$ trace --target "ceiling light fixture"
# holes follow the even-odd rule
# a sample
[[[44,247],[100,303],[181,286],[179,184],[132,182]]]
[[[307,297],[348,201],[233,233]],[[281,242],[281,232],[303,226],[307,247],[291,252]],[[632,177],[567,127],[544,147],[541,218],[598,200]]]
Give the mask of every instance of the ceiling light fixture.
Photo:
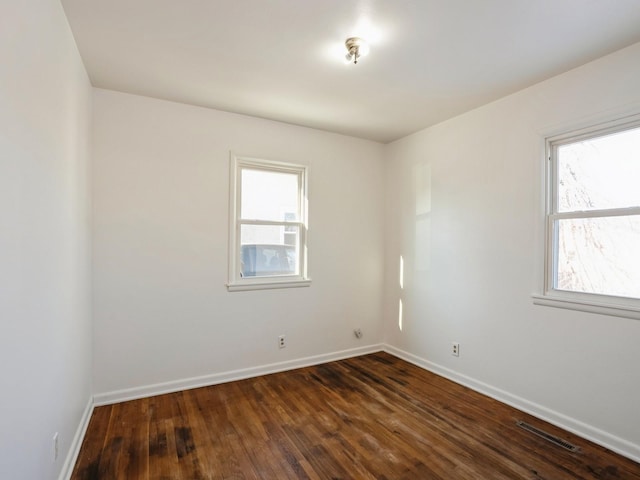
[[[365,56],[369,50],[368,44],[362,39],[358,37],[350,37],[344,42],[348,52],[345,57],[348,62],[352,62],[357,65],[359,57]]]

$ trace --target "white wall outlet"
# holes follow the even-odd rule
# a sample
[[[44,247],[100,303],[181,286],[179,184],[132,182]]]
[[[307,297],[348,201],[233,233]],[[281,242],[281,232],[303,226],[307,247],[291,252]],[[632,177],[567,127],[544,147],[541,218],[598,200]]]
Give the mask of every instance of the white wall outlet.
[[[362,338],[362,330],[360,328],[356,328],[355,330],[354,328],[354,333],[355,337],[359,339]]]
[[[278,345],[280,349],[285,348],[286,346],[286,340],[285,335],[280,335],[278,338]]]
[[[55,432],[52,439],[52,452],[53,462],[57,461],[59,453],[59,433]]]
[[[460,344],[457,342],[452,342],[451,353],[454,356],[458,357],[460,354]]]

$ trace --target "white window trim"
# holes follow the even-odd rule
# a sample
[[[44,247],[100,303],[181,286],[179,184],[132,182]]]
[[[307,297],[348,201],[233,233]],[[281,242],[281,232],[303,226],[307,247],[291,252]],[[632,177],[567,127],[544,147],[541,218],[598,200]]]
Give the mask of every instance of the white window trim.
[[[308,167],[300,165],[248,157],[243,157],[230,152],[230,196],[229,203],[230,207],[229,224],[229,265],[227,291],[240,291],[285,288],[308,287],[312,283],[308,275],[308,255],[307,251],[308,233]],[[245,167],[282,172],[294,173],[300,176],[299,201],[299,207],[301,218],[296,222],[276,222],[251,220],[251,224],[262,224],[266,225],[275,224],[280,225],[289,223],[300,228],[299,269],[299,275],[292,275],[265,277],[253,277],[249,278],[240,276],[240,251],[238,243],[240,238],[240,228],[242,224],[240,217],[241,189],[239,171]]]
[[[619,119],[548,137],[546,141],[544,186],[545,190],[545,209],[544,213],[545,225],[544,270],[541,293],[532,294],[533,304],[640,320],[640,299],[618,297],[614,296],[560,290],[554,287],[556,274],[554,270],[556,263],[554,255],[556,255],[553,225],[555,220],[565,218],[585,218],[601,216],[604,211],[600,210],[565,213],[558,213],[555,203],[556,199],[555,193],[557,172],[557,163],[554,159],[553,152],[554,147],[592,137],[621,131],[628,129],[640,127],[640,114],[623,117]],[[606,209],[607,216],[636,214],[640,213],[640,207]]]

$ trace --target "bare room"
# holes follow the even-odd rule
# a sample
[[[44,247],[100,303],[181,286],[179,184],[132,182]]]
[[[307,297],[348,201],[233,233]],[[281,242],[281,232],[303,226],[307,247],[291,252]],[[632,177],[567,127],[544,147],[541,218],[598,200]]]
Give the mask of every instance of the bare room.
[[[9,480],[186,479],[640,479],[640,39],[640,3],[636,0],[119,0],[5,0],[0,6],[0,341],[3,386],[0,478]]]

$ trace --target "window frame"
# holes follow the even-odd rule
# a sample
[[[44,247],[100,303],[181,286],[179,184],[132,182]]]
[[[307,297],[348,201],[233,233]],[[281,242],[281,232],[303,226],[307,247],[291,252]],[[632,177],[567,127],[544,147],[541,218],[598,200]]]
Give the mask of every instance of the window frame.
[[[282,162],[250,157],[239,156],[230,151],[230,179],[229,252],[228,291],[239,291],[283,288],[306,287],[312,283],[308,275],[308,176],[308,167],[303,165]],[[242,225],[262,225],[291,226],[299,228],[298,274],[288,275],[244,277],[240,274],[241,257],[241,229]],[[276,221],[241,218],[242,178],[241,173],[244,168],[249,169],[298,175],[298,206],[300,218],[296,221]]]
[[[640,298],[632,298],[593,293],[562,290],[557,288],[558,235],[558,220],[566,219],[607,218],[619,216],[640,215],[640,206],[564,212],[558,212],[558,147],[587,139],[596,138],[633,129],[640,128],[640,113],[622,118],[551,136],[545,139],[545,201],[544,268],[542,293],[533,295],[534,304],[549,306],[627,318],[640,319]]]

